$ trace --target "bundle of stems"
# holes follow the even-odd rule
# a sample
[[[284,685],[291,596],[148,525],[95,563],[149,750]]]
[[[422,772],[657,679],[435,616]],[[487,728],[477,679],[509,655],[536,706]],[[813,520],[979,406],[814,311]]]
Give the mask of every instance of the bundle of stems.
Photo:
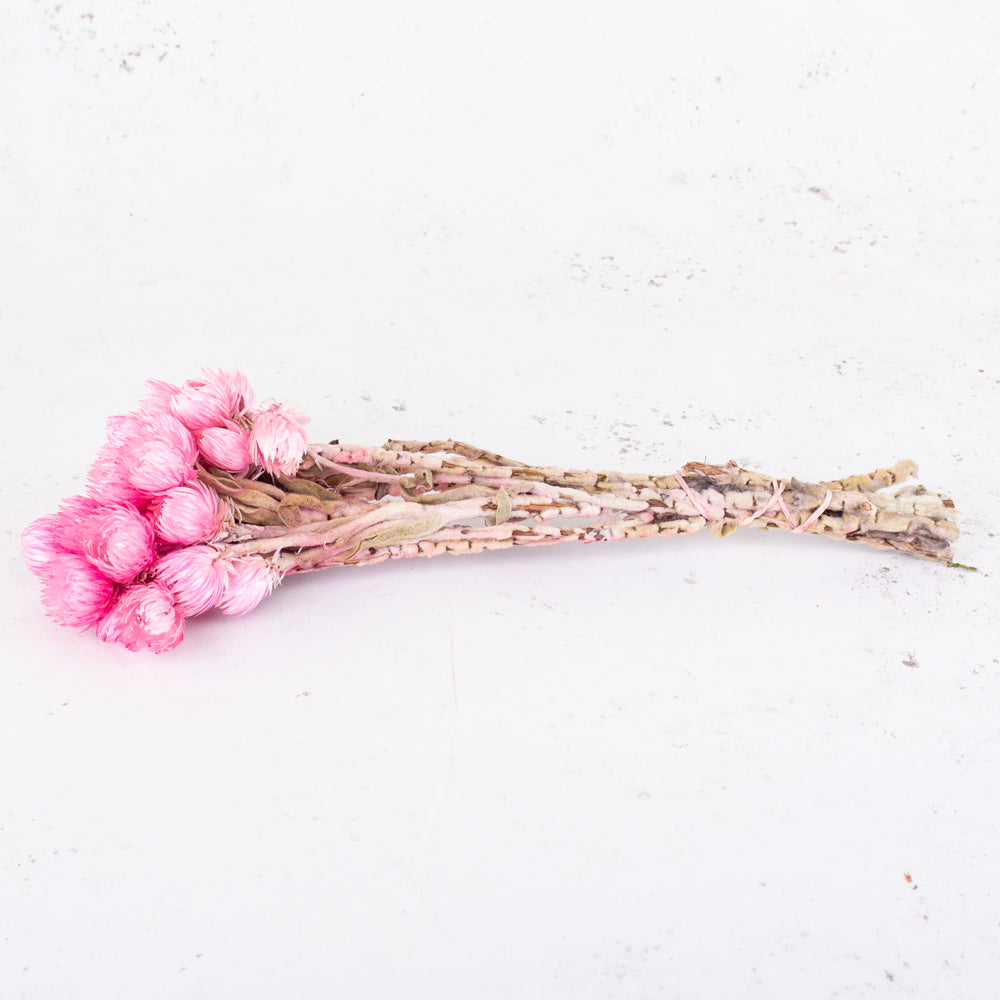
[[[895,486],[917,473],[912,460],[869,473],[814,484],[768,476],[737,466],[692,462],[674,474],[649,475],[569,470],[535,466],[457,441],[391,441],[374,450],[332,444],[311,446],[295,476],[250,480],[202,469],[198,476],[231,503],[233,517],[224,545],[233,556],[262,555],[282,575],[337,566],[370,564],[393,558],[469,553],[521,545],[543,545],[572,540],[590,542],[694,533],[705,528],[721,538],[741,527],[821,535],[951,563],[951,544],[957,537],[952,501],[919,485]]]

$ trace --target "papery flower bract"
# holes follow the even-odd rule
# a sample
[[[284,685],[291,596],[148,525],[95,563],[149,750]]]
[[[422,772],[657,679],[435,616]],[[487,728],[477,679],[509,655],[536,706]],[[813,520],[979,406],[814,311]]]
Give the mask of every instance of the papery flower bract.
[[[223,522],[224,510],[218,494],[203,483],[195,481],[174,487],[154,499],[150,505],[149,511],[156,534],[163,542],[185,545],[210,541],[219,533]]]
[[[253,407],[255,400],[255,395],[246,375],[238,370],[234,370],[229,372],[204,368],[203,373],[206,382],[217,386],[223,390],[227,396],[229,401],[228,416],[233,420],[240,418]]]
[[[194,464],[197,457],[197,447],[190,431],[173,414],[141,412],[113,417],[107,421],[107,436],[88,474],[91,495],[103,501],[142,503],[151,494],[163,491],[194,477]]]
[[[230,417],[229,395],[219,384],[204,380],[196,379],[185,381],[178,392],[171,400],[171,411],[191,430],[195,431],[224,422]]]
[[[179,610],[186,617],[193,617],[216,605],[223,593],[226,581],[227,571],[225,561],[218,558],[218,553],[212,546],[201,544],[187,546],[167,553],[160,558],[154,567],[155,577],[172,592]]]
[[[250,469],[250,436],[247,430],[232,421],[226,421],[224,425],[206,428],[196,434],[197,443],[201,454],[207,464],[240,476],[245,475]]]
[[[180,390],[178,386],[158,380],[151,380],[145,382],[146,392],[139,402],[139,410],[150,415],[155,415],[171,412],[171,402]]]
[[[56,515],[60,528],[60,535],[61,543],[67,550],[79,553],[83,551],[82,541],[79,536],[79,529],[84,519],[102,506],[101,502],[90,496],[77,495],[67,498],[60,502],[59,509]]]
[[[151,565],[155,559],[153,526],[133,505],[122,505],[100,507],[85,517],[79,525],[78,535],[85,557],[106,576],[118,583],[127,584]]]
[[[71,627],[86,628],[96,624],[110,607],[115,594],[115,584],[82,556],[67,552],[59,557],[58,561],[51,564],[43,576],[42,600],[49,616],[59,624]]]
[[[47,515],[33,521],[21,534],[22,553],[28,568],[37,576],[44,576],[51,565],[68,551],[60,542],[60,527],[58,515]]]
[[[254,421],[250,433],[251,461],[272,475],[294,476],[308,447],[308,439],[303,425],[308,422],[309,418],[283,404],[273,404],[254,413]]]
[[[79,527],[89,515],[101,505],[91,497],[75,496],[63,500],[57,513],[37,519],[22,532],[21,539],[25,562],[36,575],[43,576],[50,565],[68,552],[81,554],[83,550]]]
[[[224,614],[241,615],[253,610],[272,590],[278,580],[278,575],[261,556],[251,555],[237,558],[227,562],[227,576],[224,591],[217,605]]]
[[[91,495],[107,502],[122,502],[141,503],[146,495],[125,478],[126,469],[122,462],[122,450],[127,442],[143,434],[143,420],[136,414],[110,416],[106,423],[106,438],[88,472],[88,489]]]
[[[204,368],[201,379],[188,379],[170,401],[172,411],[192,432],[220,425],[243,414],[253,402],[253,394],[246,376],[239,372],[225,372]]]
[[[165,414],[152,418],[140,419],[134,430],[123,443],[118,453],[117,460],[122,479],[126,484],[143,493],[159,493],[194,478],[194,466],[197,456],[197,446],[190,431],[175,416]]]
[[[123,591],[98,625],[97,634],[102,641],[117,643],[132,651],[148,650],[156,654],[174,648],[183,638],[184,618],[177,606],[171,592],[158,581],[132,585]]]

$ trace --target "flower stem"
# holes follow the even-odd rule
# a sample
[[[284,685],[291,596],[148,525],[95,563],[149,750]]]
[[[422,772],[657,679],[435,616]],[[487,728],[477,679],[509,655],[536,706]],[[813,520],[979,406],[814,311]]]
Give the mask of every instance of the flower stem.
[[[381,449],[344,448],[338,444],[313,446],[294,479],[276,478],[270,483],[226,479],[220,483],[232,506],[233,524],[224,546],[235,555],[262,554],[283,574],[421,555],[456,554],[521,545],[542,545],[565,541],[590,542],[693,533],[706,528],[721,538],[741,527],[823,535],[945,562],[953,560],[950,545],[959,532],[951,519],[954,503],[917,485],[888,490],[917,471],[913,462],[901,462],[891,468],[817,484],[775,479],[737,466],[689,463],[678,474],[636,475],[530,466],[456,441],[409,442],[390,441]]]

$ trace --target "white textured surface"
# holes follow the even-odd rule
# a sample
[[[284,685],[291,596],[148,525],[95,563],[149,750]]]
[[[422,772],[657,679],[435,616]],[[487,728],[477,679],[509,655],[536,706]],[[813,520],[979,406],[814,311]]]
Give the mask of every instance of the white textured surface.
[[[137,3],[8,4],[0,18],[0,320],[3,330],[3,668],[0,678],[0,978],[4,998],[444,998],[991,997],[1000,971],[1000,650],[995,525],[1000,496],[995,440],[1000,380],[998,138],[1000,14],[990,2],[762,4]],[[146,377],[183,380],[204,365],[245,368],[257,388],[311,412],[315,437],[378,444],[387,437],[458,437],[538,463],[667,471],[693,459],[737,459],[773,473],[825,479],[913,456],[927,485],[956,497],[964,531],[956,552],[978,575],[816,539],[743,534],[397,563],[291,581],[247,619],[195,621],[181,649],[157,659],[124,653],[46,623],[16,545],[20,528],[78,489],[108,414],[132,408]]]

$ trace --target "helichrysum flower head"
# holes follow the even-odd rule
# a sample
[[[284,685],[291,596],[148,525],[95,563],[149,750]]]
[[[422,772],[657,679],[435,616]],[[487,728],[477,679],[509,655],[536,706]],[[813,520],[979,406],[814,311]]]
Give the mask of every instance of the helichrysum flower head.
[[[197,456],[197,447],[191,432],[175,417],[165,414],[159,417],[142,420],[137,432],[126,440],[119,451],[118,462],[123,480],[137,490],[149,494],[161,492],[195,477],[194,466]]]
[[[206,382],[216,386],[222,390],[228,399],[228,417],[234,420],[241,419],[255,404],[255,395],[245,374],[237,370],[228,372],[210,369],[203,369],[203,375]]]
[[[73,553],[66,553],[43,574],[42,600],[49,616],[60,625],[85,629],[96,624],[110,607],[115,595],[115,584],[83,556]]]
[[[218,535],[223,522],[224,514],[222,503],[217,493],[203,483],[195,481],[174,487],[157,496],[150,505],[149,511],[156,535],[161,541],[171,544],[187,545],[210,541]]]
[[[304,427],[309,418],[283,404],[273,404],[256,412],[250,433],[251,461],[272,475],[294,476],[308,447],[308,440]]]
[[[155,577],[172,593],[179,610],[185,617],[191,617],[202,613],[215,606],[223,595],[227,573],[225,561],[219,558],[216,550],[207,544],[185,546],[167,553],[160,558],[154,567]]]
[[[152,564],[155,559],[153,526],[133,505],[122,504],[97,508],[80,522],[77,536],[87,559],[106,576],[117,583],[129,583]]]
[[[171,402],[173,398],[179,391],[179,387],[169,383],[158,380],[148,380],[145,384],[146,391],[140,401],[139,410],[151,415],[171,412]]]
[[[127,442],[141,436],[143,423],[136,413],[109,417],[106,424],[106,438],[88,472],[89,493],[106,502],[143,502],[145,494],[127,481],[121,458],[122,449]]]
[[[140,504],[151,495],[165,490],[195,477],[194,463],[197,457],[197,447],[191,432],[171,413],[154,414],[141,412],[110,418],[107,425],[107,438],[89,472],[90,494],[103,501],[131,502]]]
[[[50,566],[57,562],[67,552],[82,554],[83,548],[80,532],[80,526],[90,514],[101,506],[98,501],[86,496],[73,496],[62,501],[58,512],[38,519],[25,529],[21,537],[25,563],[38,576],[44,576]]]
[[[30,570],[37,576],[43,576],[53,564],[67,552],[60,539],[60,528],[58,515],[47,515],[33,521],[21,534],[22,551],[25,562]]]
[[[202,430],[209,427],[222,425],[241,416],[253,402],[253,394],[246,376],[239,372],[227,372],[205,369],[200,379],[187,380],[170,400],[171,411],[192,431]]]
[[[278,575],[261,556],[250,555],[227,561],[227,575],[224,590],[218,606],[223,613],[233,615],[244,614],[254,609],[271,591],[277,582]]]
[[[98,624],[97,633],[102,641],[117,643],[132,651],[148,651],[159,653],[174,648],[183,638],[184,618],[177,606],[172,593],[162,584],[155,580],[148,583],[134,584],[123,591]]]
[[[202,457],[206,464],[242,476],[248,472],[250,465],[250,433],[243,427],[232,421],[226,421],[223,425],[206,428],[196,433],[197,444]]]

